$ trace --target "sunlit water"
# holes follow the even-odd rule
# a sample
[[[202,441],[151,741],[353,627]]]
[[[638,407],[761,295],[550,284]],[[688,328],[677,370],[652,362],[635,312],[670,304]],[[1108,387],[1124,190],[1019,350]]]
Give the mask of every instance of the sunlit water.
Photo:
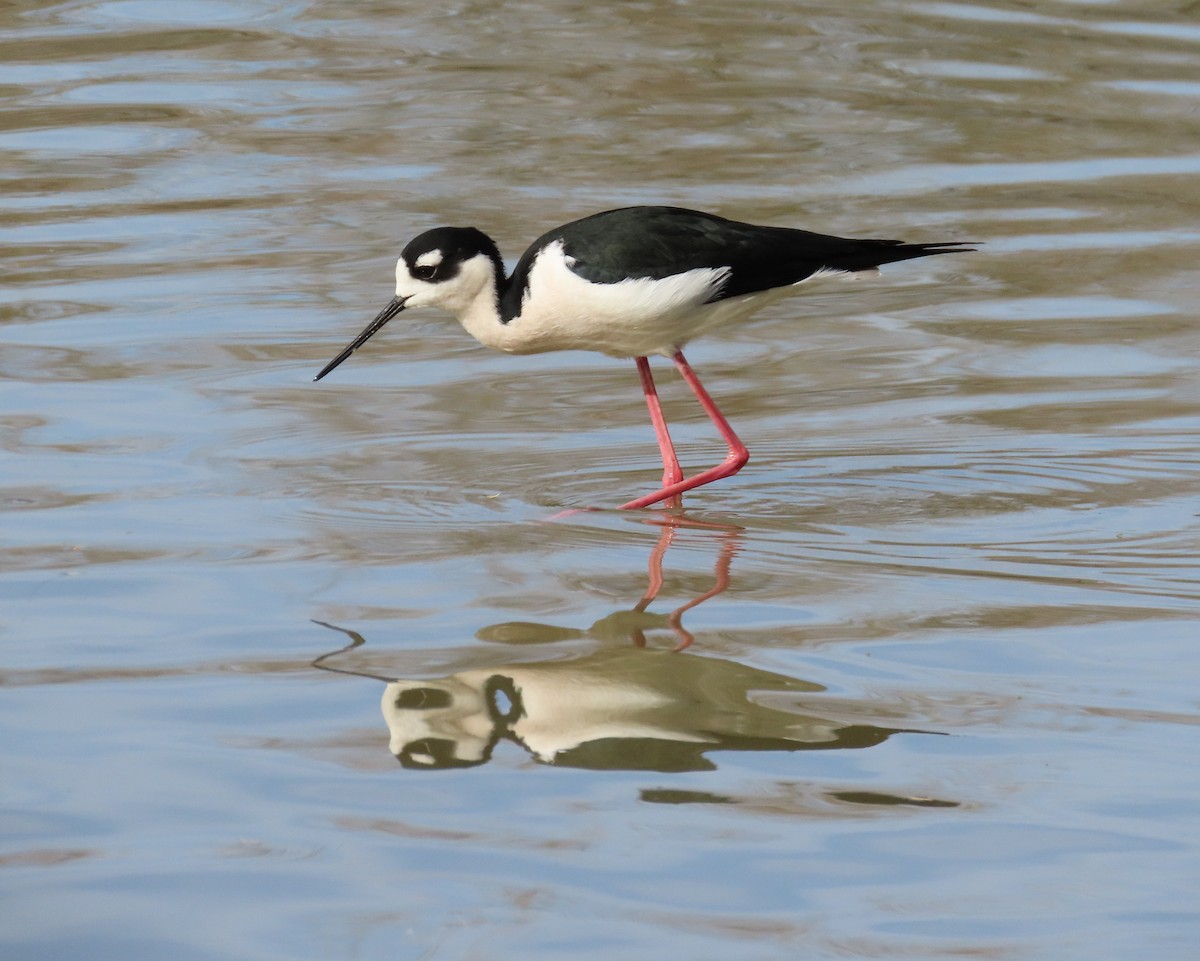
[[[7,959],[828,958],[1193,959],[1200,944],[1196,670],[1200,612],[1198,323],[1200,19],[1187,2],[359,4],[83,1],[0,10],[0,379],[0,595],[0,954]],[[562,509],[617,504],[653,487],[662,473],[632,364],[578,354],[517,358],[488,353],[442,316],[404,315],[325,382],[310,378],[387,301],[398,246],[437,223],[480,225],[514,258],[543,229],[598,209],[643,201],[690,205],[749,220],[916,241],[980,240],[982,252],[886,267],[881,280],[820,287],[691,347],[689,357],[753,452],[745,472],[689,498],[684,514],[588,512],[545,523]],[[659,382],[687,466],[708,467],[724,450],[667,364]]]

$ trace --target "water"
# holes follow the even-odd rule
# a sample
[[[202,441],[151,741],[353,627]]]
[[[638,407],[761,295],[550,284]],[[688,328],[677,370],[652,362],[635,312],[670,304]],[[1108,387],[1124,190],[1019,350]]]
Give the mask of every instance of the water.
[[[1189,3],[488,4],[430,5],[83,1],[0,10],[0,238],[0,504],[2,508],[0,942],[13,959],[589,958],[1194,958],[1199,941],[1195,729],[1200,566],[1196,281],[1200,21]],[[685,514],[593,512],[544,523],[562,508],[618,504],[652,487],[661,473],[632,364],[574,353],[515,359],[483,351],[446,318],[406,314],[319,386],[311,377],[386,301],[398,246],[434,224],[478,224],[513,258],[543,229],[599,208],[657,201],[849,235],[986,242],[980,253],[892,266],[881,280],[820,288],[693,346],[688,356],[753,452],[744,473],[688,498]],[[687,467],[714,464],[724,451],[667,365],[659,384]]]

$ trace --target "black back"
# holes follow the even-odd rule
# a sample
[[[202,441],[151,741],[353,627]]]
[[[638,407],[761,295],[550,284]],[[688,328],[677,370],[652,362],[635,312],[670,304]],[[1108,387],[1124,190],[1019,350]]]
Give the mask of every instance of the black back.
[[[607,211],[558,227],[539,238],[520,259],[501,298],[501,312],[505,323],[518,315],[534,257],[547,245],[561,239],[566,254],[574,259],[572,270],[590,282],[608,284],[631,278],[661,279],[696,268],[730,268],[730,277],[709,300],[714,301],[795,284],[822,269],[859,271],[898,261],[972,249],[953,243],[907,244],[896,240],[848,239],[796,229],[746,224],[703,212],[664,206],[639,206]]]

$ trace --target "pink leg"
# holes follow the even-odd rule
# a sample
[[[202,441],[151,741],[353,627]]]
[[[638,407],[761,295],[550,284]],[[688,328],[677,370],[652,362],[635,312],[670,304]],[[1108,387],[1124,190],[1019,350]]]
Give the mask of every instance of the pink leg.
[[[669,433],[652,376],[648,358],[643,356],[635,358],[651,419],[659,445],[664,467],[663,484],[666,488],[683,480],[683,475]]]
[[[691,478],[682,479],[661,411],[658,407],[658,400],[649,377],[649,366],[646,358],[637,358],[651,411],[667,471],[664,477],[664,486],[661,490],[621,505],[620,509],[629,510],[638,509],[678,497],[684,492],[736,473],[748,462],[749,453],[700,382],[681,352],[677,350],[673,355],[673,359],[682,376],[729,447],[729,451],[722,463]],[[666,453],[667,446],[670,450],[678,480],[670,481],[671,469]]]

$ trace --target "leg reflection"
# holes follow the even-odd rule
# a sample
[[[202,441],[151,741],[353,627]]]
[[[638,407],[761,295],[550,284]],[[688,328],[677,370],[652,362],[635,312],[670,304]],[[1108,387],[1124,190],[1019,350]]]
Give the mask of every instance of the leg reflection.
[[[649,557],[647,590],[632,610],[643,614],[658,596],[664,584],[663,564],[665,556],[680,529],[687,528],[711,530],[720,535],[720,547],[714,568],[714,582],[711,588],[678,607],[667,615],[667,623],[678,639],[674,651],[683,651],[695,642],[695,636],[682,625],[682,615],[687,611],[724,592],[730,586],[732,561],[738,550],[738,537],[744,529],[733,525],[721,525],[689,519],[685,514],[666,515],[655,523],[661,524],[660,536]],[[634,630],[632,639],[636,646],[644,647],[646,643],[644,632],[641,628]]]

